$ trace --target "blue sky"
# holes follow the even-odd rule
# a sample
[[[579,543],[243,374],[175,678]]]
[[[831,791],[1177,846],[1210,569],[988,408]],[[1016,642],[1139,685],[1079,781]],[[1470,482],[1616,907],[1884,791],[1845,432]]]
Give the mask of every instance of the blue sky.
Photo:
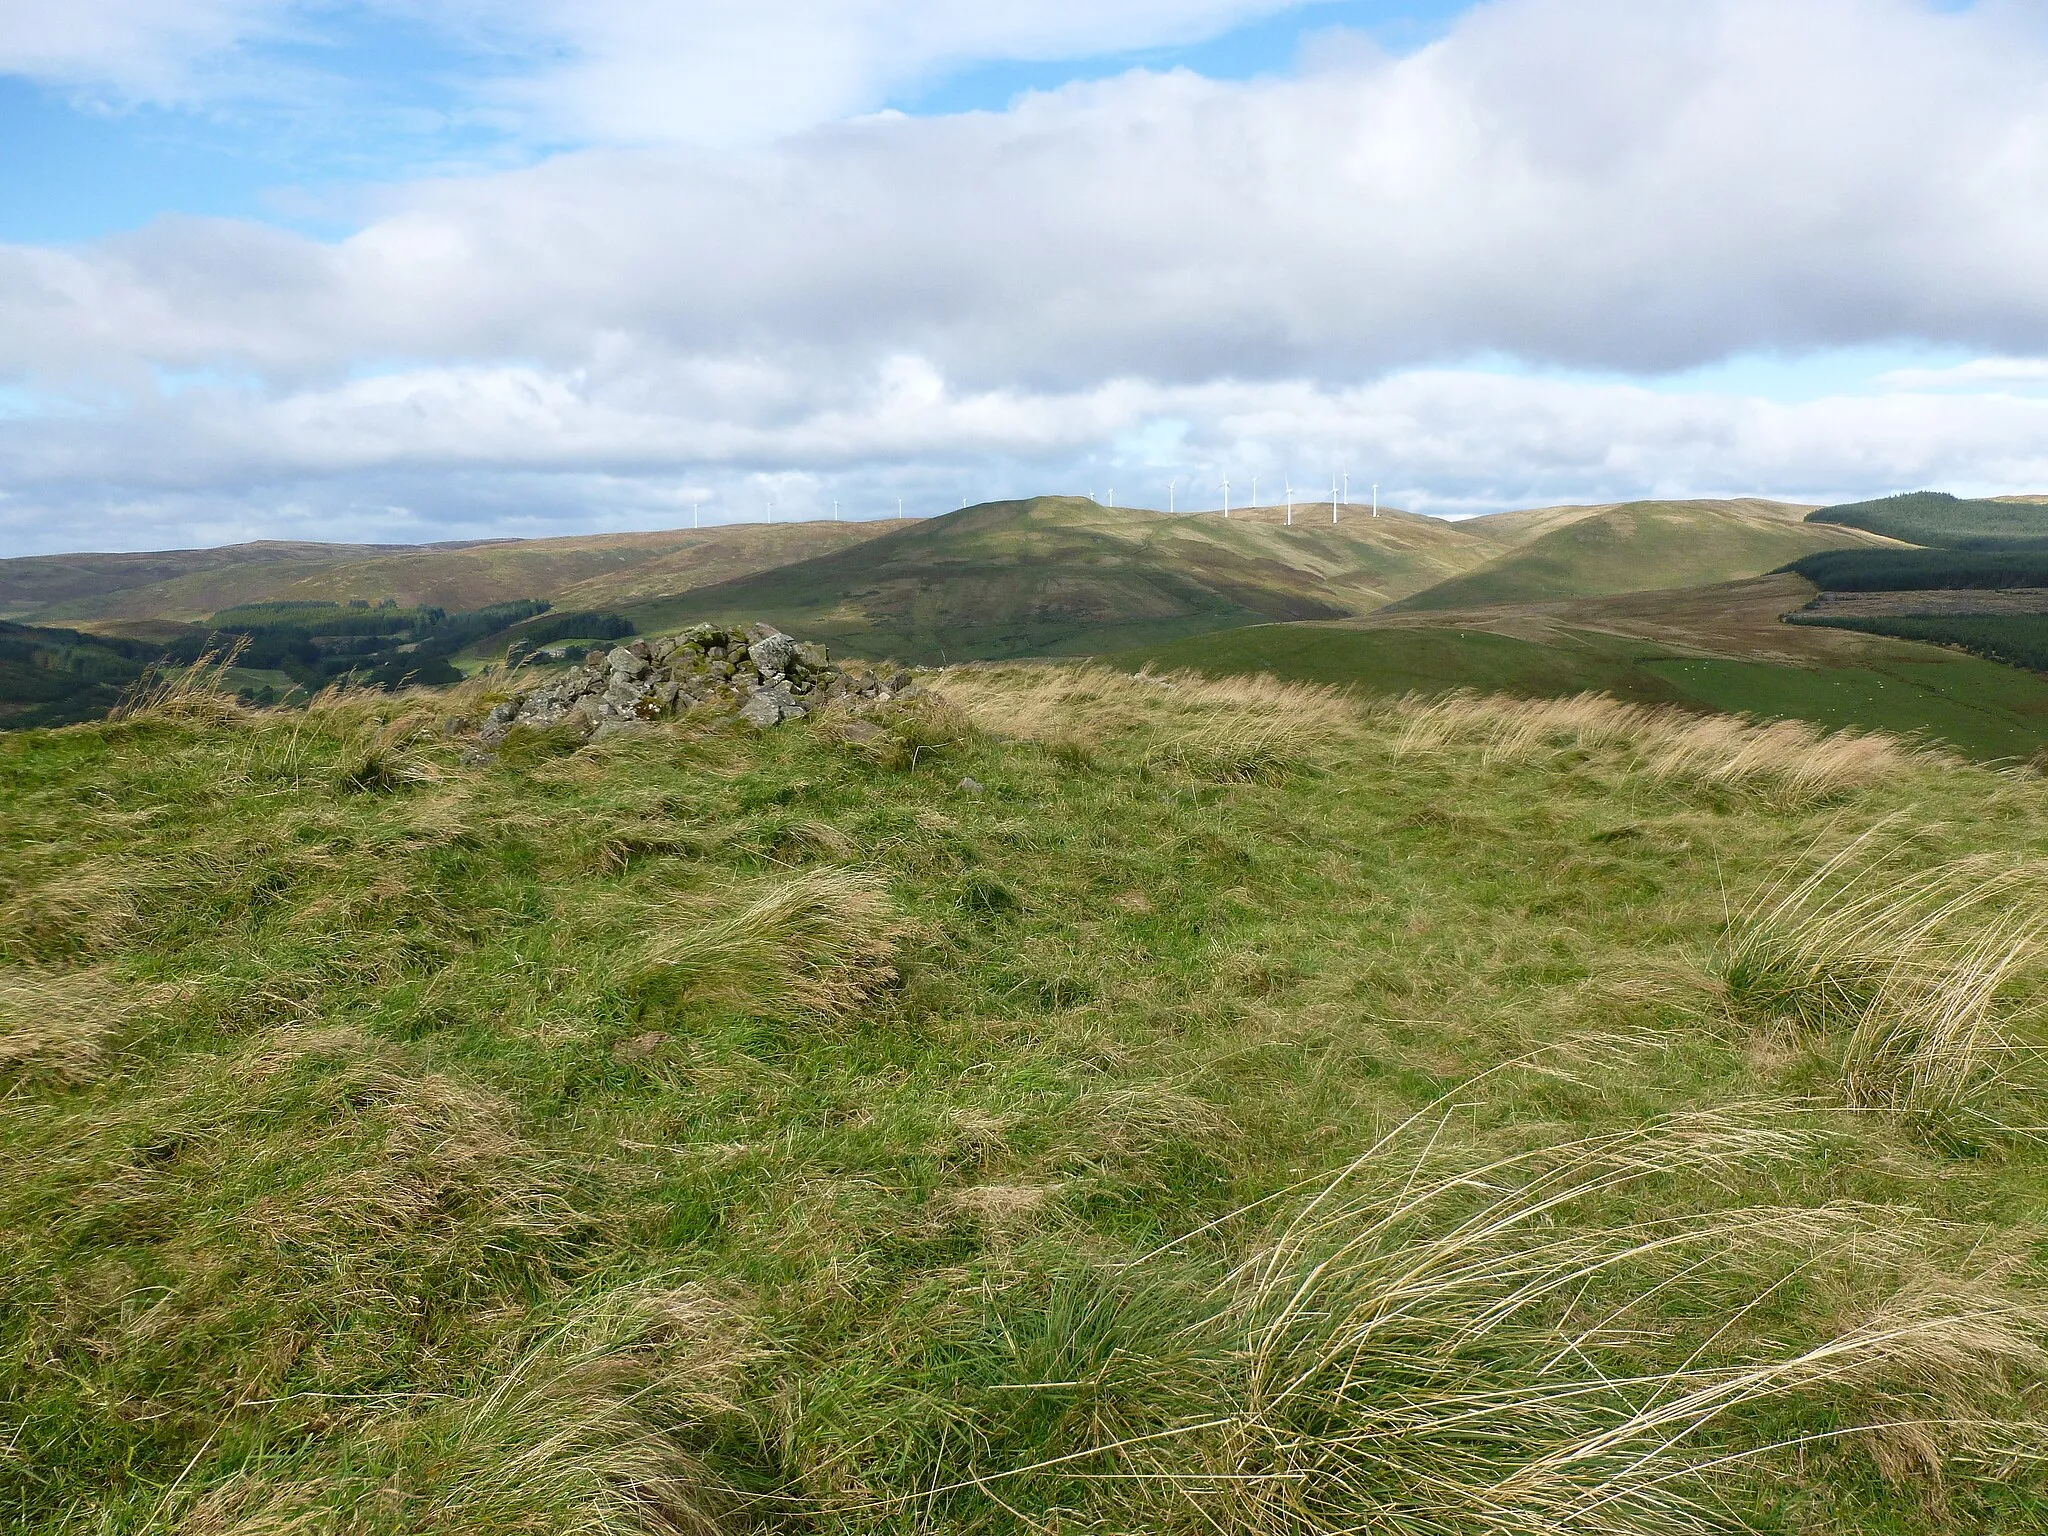
[[[1931,483],[1966,490],[2048,489],[2048,294],[2033,256],[2048,233],[2048,17],[2027,0],[1330,0],[256,0],[71,0],[0,13],[0,554],[94,542],[124,548],[260,536],[420,538],[670,524],[696,504],[715,517],[952,507],[961,498],[1119,486],[1119,500],[1164,503],[1166,483],[1380,481],[1394,502],[1453,515],[1542,501],[1757,492],[1814,500]]]
[[[292,38],[254,42],[236,62],[237,70],[266,80],[284,100],[267,99],[260,89],[189,103],[137,101],[101,82],[47,82],[17,74],[0,79],[0,241],[76,242],[133,228],[165,213],[257,219],[330,236],[349,227],[356,211],[351,188],[454,172],[503,169],[588,145],[570,136],[534,138],[518,120],[476,103],[475,83],[517,75],[521,56],[385,14],[344,7],[323,13]],[[1143,70],[1187,69],[1220,80],[1291,72],[1307,39],[1338,29],[1354,30],[1393,52],[1411,50],[1439,37],[1464,0],[1329,0],[1294,8],[1198,40],[1077,57],[985,60],[934,66],[926,77],[888,95],[886,106],[916,115],[1003,109],[1020,93]]]

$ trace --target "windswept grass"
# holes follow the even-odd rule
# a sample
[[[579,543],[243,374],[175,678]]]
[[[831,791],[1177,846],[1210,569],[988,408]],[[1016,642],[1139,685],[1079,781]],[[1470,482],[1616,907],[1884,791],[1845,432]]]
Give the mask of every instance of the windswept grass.
[[[1795,1272],[1893,1259],[1924,1241],[1898,1213],[1855,1208],[1734,1207],[1617,1220],[1614,1197],[1649,1186],[1704,1181],[1800,1155],[1799,1137],[1709,1115],[1482,1162],[1382,1142],[1323,1187],[1230,1275],[1223,1319],[1239,1341],[1233,1410],[1209,1476],[1180,1475],[1189,1514],[1228,1508],[1227,1530],[1336,1532],[1391,1527],[1462,1535],[1721,1530],[1727,1480],[1743,1481],[1748,1459],[1777,1451],[1758,1410],[1790,1398],[1817,1410],[1833,1400],[1875,1424],[1916,1426],[1945,1450],[2032,1443],[2019,1388],[2040,1374],[2045,1311],[2015,1297],[1957,1287],[1939,1296],[1897,1294],[1837,1334],[1809,1325],[1798,1344],[1777,1336],[1787,1320],[1779,1289]],[[1674,1334],[1667,1319],[1679,1300],[1700,1331]]]
[[[713,998],[771,1016],[808,1011],[830,1016],[846,1013],[896,978],[888,963],[902,926],[891,909],[883,883],[871,873],[825,866],[743,888],[696,896],[654,916],[657,932],[645,950],[644,967],[666,987],[694,998]]]
[[[1454,744],[1476,744],[1490,760],[1527,762],[1570,752],[1614,752],[1653,781],[1686,782],[1760,791],[1780,803],[1800,804],[1883,783],[1947,760],[1881,733],[1822,732],[1798,720],[1758,723],[1733,715],[1695,715],[1671,707],[1624,704],[1592,693],[1567,700],[1520,700],[1453,694],[1432,701],[1405,700],[1394,711],[1404,725],[1399,749],[1404,755],[1437,751]]]
[[[113,722],[130,722],[179,720],[219,725],[234,722],[247,714],[230,685],[229,676],[247,645],[246,639],[238,639],[232,644],[201,656],[189,665],[153,668],[145,673],[108,715]]]
[[[2045,1524],[2039,1140],[1924,1133],[2019,1110],[2014,1068],[2033,1040],[2031,912],[2048,815],[2036,777],[1588,702],[1537,719],[1514,703],[1379,707],[1318,688],[1020,666],[921,677],[932,694],[872,722],[825,716],[763,732],[700,716],[598,741],[528,740],[485,759],[449,715],[489,702],[482,684],[452,698],[332,693],[301,712],[160,712],[0,740],[0,1525],[40,1536],[629,1536],[1023,1536],[1023,1532],[1644,1536],[1722,1529],[1772,1536],[1996,1536]],[[1726,892],[1765,892],[1731,925]]]
[[[2040,869],[1985,855],[1915,870],[1881,842],[1882,828],[1861,835],[1799,877],[1787,876],[1767,888],[1733,924],[1722,965],[1734,1003],[1756,1015],[1791,1017],[1805,1028],[1841,1036],[1843,1086],[1851,1104],[1929,1119],[1954,1117],[1997,1080],[2019,1046],[2011,1027],[2020,990],[2036,967],[2048,929]]]

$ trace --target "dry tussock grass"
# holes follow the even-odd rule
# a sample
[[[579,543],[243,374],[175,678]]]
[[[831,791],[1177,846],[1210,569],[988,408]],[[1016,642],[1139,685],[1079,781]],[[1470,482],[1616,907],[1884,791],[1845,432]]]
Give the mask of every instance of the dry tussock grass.
[[[734,1413],[731,1379],[750,1356],[744,1316],[708,1291],[625,1289],[590,1304],[564,1322],[511,1348],[466,1392],[421,1398],[401,1411],[362,1415],[346,1426],[347,1449],[337,1465],[241,1472],[187,1505],[178,1536],[360,1536],[498,1536],[505,1532],[558,1532],[581,1536],[722,1536],[729,1492],[680,1444],[674,1428]]]
[[[1238,1128],[1220,1108],[1167,1084],[1142,1083],[1126,1087],[1095,1089],[1078,1096],[1059,1116],[1060,1134],[1049,1150],[1057,1166],[1127,1174],[1173,1145],[1188,1144],[1211,1150],[1224,1149],[1239,1139]]]
[[[188,667],[148,670],[109,713],[108,721],[138,723],[165,721],[216,727],[242,723],[255,713],[240,702],[229,685],[228,677],[249,642],[243,639],[222,650],[208,652]]]
[[[1217,779],[1253,779],[1312,763],[1359,729],[1361,717],[1355,704],[1340,690],[1317,685],[1281,682],[1268,675],[1205,678],[1197,674],[1128,674],[1097,666],[964,668],[946,674],[946,693],[976,726],[996,736],[1041,742],[1083,767],[1106,742],[1141,731],[1156,733],[1148,760]]]
[[[46,960],[111,952],[134,942],[141,920],[141,899],[151,880],[151,872],[135,860],[101,856],[68,867],[0,901],[0,954],[27,960]]]
[[[884,881],[877,875],[845,867],[826,866],[687,898],[650,919],[657,933],[641,953],[641,968],[684,996],[718,1000],[772,1014],[807,1012],[836,1017],[851,1012],[896,979],[890,960],[906,925],[896,916]]]
[[[1410,1123],[1316,1191],[1234,1270],[1218,1292],[1233,1368],[1211,1419],[1113,1450],[1120,1472],[1164,1497],[1149,1528],[1312,1536],[1385,1529],[1467,1536],[1644,1536],[1723,1529],[1715,1484],[1772,1447],[1722,1438],[1749,1411],[1775,1404],[1815,1404],[1884,1435],[1873,1447],[1893,1476],[1924,1473],[1958,1455],[1993,1454],[2037,1441],[2022,1396],[2043,1369],[2048,1310],[1986,1278],[1889,1284],[1887,1297],[1832,1335],[1798,1347],[1773,1342],[1783,1320],[1764,1316],[1782,1274],[1831,1267],[1880,1273],[1942,1246],[1924,1225],[1899,1212],[1855,1207],[1734,1207],[1696,1215],[1616,1219],[1614,1197],[1663,1180],[1716,1183],[1811,1153],[1808,1138],[1716,1114],[1476,1163],[1442,1145],[1443,1124]],[[1698,1337],[1672,1332],[1672,1310],[1713,1323]]]
[[[1880,733],[1823,732],[1800,721],[1757,722],[1735,715],[1696,715],[1671,707],[1628,704],[1594,693],[1563,700],[1527,700],[1459,692],[1432,700],[1409,697],[1390,707],[1391,716],[1403,727],[1396,752],[1407,755],[1476,744],[1487,760],[1525,762],[1545,760],[1563,752],[1620,751],[1648,777],[1761,791],[1792,804],[1893,781],[1913,770],[1950,761],[1939,754]]]
[[[328,710],[328,725],[336,727],[342,746],[331,775],[335,792],[387,793],[440,782],[448,775],[428,749],[438,733],[439,715],[427,707],[409,702],[389,719],[381,719],[374,705],[360,711],[355,705]]]
[[[0,974],[0,1080],[74,1084],[91,1080],[103,1072],[105,1045],[147,1001],[137,989],[114,981],[104,969],[65,972],[33,969]]]
[[[2037,971],[2048,926],[2041,902],[2044,871],[2009,859],[1980,855],[1918,869],[1904,868],[1898,850],[1883,846],[1880,827],[1858,837],[1802,874],[1792,870],[1764,890],[1733,922],[1721,965],[1732,1002],[1755,1016],[1791,1018],[1808,1031],[1844,1034],[1842,1071],[1848,1100],[1859,1107],[1939,1118],[1967,1111],[2019,1049],[2012,1025],[2019,995]]]

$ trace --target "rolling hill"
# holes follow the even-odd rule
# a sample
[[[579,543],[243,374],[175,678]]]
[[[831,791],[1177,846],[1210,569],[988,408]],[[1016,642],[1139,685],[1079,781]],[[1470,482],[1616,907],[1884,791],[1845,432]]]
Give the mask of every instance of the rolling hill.
[[[1865,532],[1802,522],[1803,509],[1765,500],[1650,502],[1598,507],[1548,509],[1497,515],[1461,525],[1499,549],[1487,562],[1394,603],[1403,610],[1441,610],[1650,590],[1679,589],[1753,577],[1820,550],[1876,542]]]
[[[461,612],[527,597],[575,608],[609,606],[727,579],[872,539],[904,524],[812,522],[459,544],[390,546],[259,543],[208,550],[139,554],[42,556],[0,561],[0,618],[67,624],[146,620],[199,621],[222,609],[262,602],[392,601],[401,607],[438,607]]]
[[[1333,618],[1363,613],[1485,559],[1492,547],[1457,524],[1390,511],[1375,520],[1354,508],[1350,522],[1282,524],[1279,509],[1256,509],[1232,515],[1181,515],[1103,506],[1082,497],[1045,497],[980,505],[897,530],[866,544],[624,610],[646,630],[702,619],[759,617],[852,651],[916,661],[1086,652],[1270,620]]]

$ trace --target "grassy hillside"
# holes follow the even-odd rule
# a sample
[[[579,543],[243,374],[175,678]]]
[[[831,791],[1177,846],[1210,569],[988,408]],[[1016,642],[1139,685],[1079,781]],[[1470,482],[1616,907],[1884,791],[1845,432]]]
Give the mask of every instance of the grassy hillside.
[[[1798,522],[1781,503],[1731,502],[1645,502],[1600,509],[1563,509],[1547,514],[1511,514],[1520,524],[1490,517],[1467,525],[1487,537],[1487,524],[1503,524],[1490,537],[1518,539],[1488,562],[1399,602],[1401,610],[1441,610],[1560,598],[1699,586],[1763,574],[1822,548],[1869,542],[1857,533]]]
[[[1826,507],[1811,514],[1811,522],[1859,528],[1917,545],[1965,549],[1987,549],[2024,543],[2048,547],[2048,509],[2032,498],[1962,500],[1946,493],[1918,492],[1867,502]]]
[[[522,598],[540,598],[570,609],[608,608],[629,600],[729,578],[875,537],[902,524],[814,522],[414,547],[262,544],[160,555],[84,555],[0,561],[0,616],[29,616],[78,622],[162,619],[199,620],[223,608],[262,602],[394,602],[400,606],[468,611]]]
[[[1358,708],[1315,691],[1038,668],[948,674],[929,700],[855,731],[815,720],[766,733],[690,721],[584,747],[537,737],[478,762],[440,716],[486,698],[357,699],[286,717],[188,697],[130,722],[0,739],[0,1526],[53,1536],[289,1532],[392,1536],[1135,1532],[1654,1536],[1736,1529],[1821,1536],[1987,1536],[2042,1528],[2045,1151],[2030,1134],[2039,1017],[2015,1005],[2037,977],[2044,785],[1858,741],[1588,705]]]
[[[2048,748],[2048,678],[1943,649],[1836,628],[1784,624],[1779,618],[1811,597],[1811,586],[1783,576],[1718,588],[1371,619],[1357,626],[1310,624],[1261,626],[1124,651],[1111,659],[1123,667],[1188,668],[1213,677],[1264,672],[1283,679],[1346,686],[1372,695],[1433,694],[1472,687],[1532,698],[1565,698],[1582,692],[1845,728],[1924,734],[1977,759],[2029,759]]]
[[[1224,519],[1219,515],[1172,517],[1144,510],[1104,508],[1086,498],[1050,497],[974,507],[924,522],[851,549],[626,610],[646,629],[701,619],[727,621],[757,614],[794,632],[813,634],[858,653],[930,660],[1075,652],[1218,629],[1269,619],[1333,617],[1368,610],[1481,558],[1486,547],[1453,524],[1393,512],[1374,521],[1361,512],[1340,526],[1305,521],[1286,528],[1273,508]]]

